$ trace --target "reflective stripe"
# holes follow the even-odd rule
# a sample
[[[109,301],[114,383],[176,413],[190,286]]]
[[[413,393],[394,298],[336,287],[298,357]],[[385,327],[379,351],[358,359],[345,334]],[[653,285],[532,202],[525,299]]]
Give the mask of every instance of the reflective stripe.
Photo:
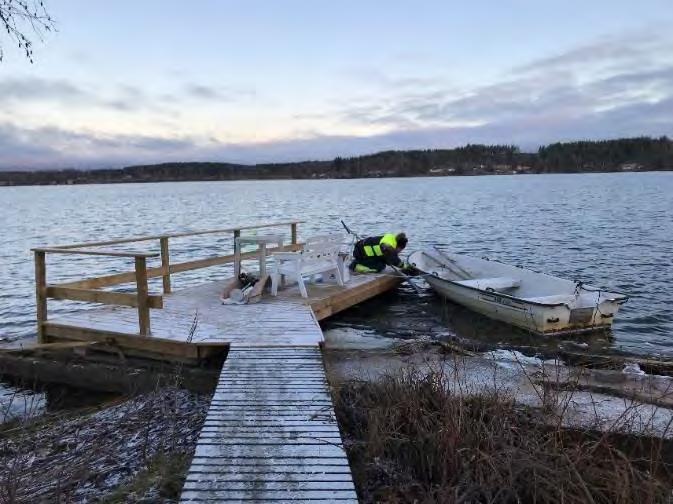
[[[357,264],[355,267],[355,271],[359,273],[375,273],[379,272],[376,269],[370,268],[361,264]]]
[[[384,244],[389,246],[392,248],[397,248],[397,243],[396,236],[393,234],[388,233],[388,234],[383,235],[383,236],[380,241],[380,244]]]
[[[380,238],[378,243],[374,242],[377,237],[368,238],[364,243],[374,243],[371,245],[363,245],[363,251],[366,257],[373,257],[377,256],[380,257],[384,255],[384,253],[381,247],[383,245],[387,246],[393,249],[397,248],[397,242],[396,238],[394,234],[385,234]]]

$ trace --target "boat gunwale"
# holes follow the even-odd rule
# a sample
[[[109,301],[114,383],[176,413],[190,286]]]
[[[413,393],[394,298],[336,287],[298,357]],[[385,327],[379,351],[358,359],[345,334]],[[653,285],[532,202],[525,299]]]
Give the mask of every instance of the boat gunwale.
[[[447,282],[455,286],[491,295],[495,294],[527,304],[539,306],[553,307],[564,306],[571,311],[572,309],[567,303],[561,302],[551,303],[547,303],[529,300],[525,298],[521,298],[497,291],[490,291],[471,286],[461,284],[459,280],[451,280],[441,277],[435,272],[431,273],[427,272],[423,272],[425,276],[431,276],[444,282]],[[619,293],[612,293],[617,295],[617,297],[607,299],[602,302],[608,302],[620,304],[624,304],[630,298],[626,295]]]

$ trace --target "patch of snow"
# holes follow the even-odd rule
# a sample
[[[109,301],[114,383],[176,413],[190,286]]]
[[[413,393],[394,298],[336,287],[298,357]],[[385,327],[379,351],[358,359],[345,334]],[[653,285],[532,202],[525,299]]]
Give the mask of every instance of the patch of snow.
[[[646,372],[642,370],[638,364],[639,363],[627,363],[622,370],[623,375],[624,374],[633,375],[639,376],[646,375]]]
[[[193,450],[209,403],[208,398],[184,390],[167,388],[133,398],[98,411],[61,419],[57,418],[37,430],[17,428],[11,437],[5,438],[0,459],[0,478],[7,479],[10,468],[19,484],[16,489],[18,502],[60,502],[59,496],[68,495],[68,502],[83,503],[97,501],[116,487],[127,484],[158,454],[188,453]],[[86,467],[86,476],[82,472],[82,467]]]
[[[553,359],[549,360],[543,360],[537,357],[533,357],[527,356],[516,350],[500,349],[484,353],[485,358],[506,366],[504,367],[509,367],[514,363],[523,366],[534,366],[541,367],[544,365],[564,365],[562,361]]]
[[[326,347],[330,349],[341,350],[365,350],[384,349],[393,347],[403,341],[395,338],[384,337],[380,336],[373,330],[357,329],[349,327],[342,327],[340,328],[335,328],[325,331],[324,335]]]

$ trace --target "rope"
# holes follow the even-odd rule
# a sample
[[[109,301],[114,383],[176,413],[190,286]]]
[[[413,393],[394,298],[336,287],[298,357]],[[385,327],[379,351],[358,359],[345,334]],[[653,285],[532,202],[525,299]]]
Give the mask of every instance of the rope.
[[[594,308],[596,312],[600,314],[601,316],[605,315],[599,308],[601,297],[603,289],[597,288],[592,288],[586,287],[582,281],[576,281],[576,285],[575,292],[576,297],[579,298],[580,294],[580,291],[585,290],[583,291],[590,292],[597,292],[598,294]]]

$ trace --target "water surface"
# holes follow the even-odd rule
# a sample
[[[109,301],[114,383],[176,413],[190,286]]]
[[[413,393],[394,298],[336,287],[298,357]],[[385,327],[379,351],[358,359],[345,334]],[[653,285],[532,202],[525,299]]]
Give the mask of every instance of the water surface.
[[[23,187],[0,187],[2,233],[0,237],[0,338],[15,344],[34,338],[34,307],[33,260],[29,249],[35,246],[214,228],[298,218],[308,222],[300,226],[300,235],[341,230],[339,220],[344,219],[356,231],[368,234],[405,230],[410,238],[409,250],[432,244],[457,252],[482,256],[629,294],[632,298],[620,311],[611,335],[598,337],[601,346],[649,355],[673,355],[672,269],[673,245],[673,173],[645,173],[332,180],[206,182]],[[407,288],[376,302],[365,304],[329,322],[328,327],[374,328],[379,334],[404,337],[456,335],[498,343],[535,344],[527,334],[491,321],[427,294],[420,297]],[[48,278],[52,282],[132,269],[131,260],[68,256],[48,256]],[[171,241],[172,262],[204,257],[232,250],[230,236],[206,236]],[[176,289],[228,274],[228,269],[219,267],[173,276]],[[73,309],[74,303],[49,301],[51,316]],[[158,242],[124,245],[125,249],[158,251]]]

